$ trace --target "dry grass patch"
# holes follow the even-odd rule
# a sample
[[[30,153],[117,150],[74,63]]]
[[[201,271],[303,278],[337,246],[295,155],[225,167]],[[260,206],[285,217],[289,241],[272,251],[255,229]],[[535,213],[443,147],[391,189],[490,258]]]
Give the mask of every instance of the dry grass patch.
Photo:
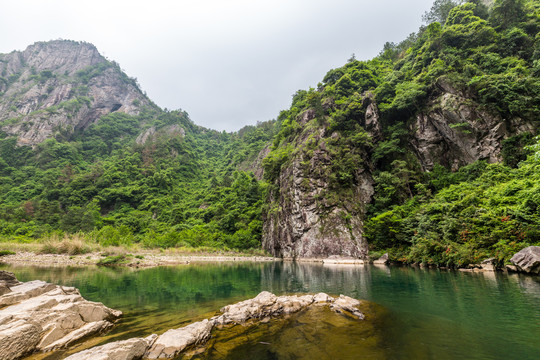
[[[71,236],[66,236],[61,240],[56,236],[51,237],[44,240],[41,245],[41,250],[40,248],[39,253],[44,254],[67,254],[72,255],[85,254],[94,251],[94,246],[93,246],[87,242],[81,237],[77,235]]]

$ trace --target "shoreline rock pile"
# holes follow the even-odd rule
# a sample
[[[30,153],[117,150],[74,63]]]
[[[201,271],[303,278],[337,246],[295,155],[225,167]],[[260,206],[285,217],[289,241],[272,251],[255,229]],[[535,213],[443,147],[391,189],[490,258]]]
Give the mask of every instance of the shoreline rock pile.
[[[60,286],[37,280],[24,283],[19,282],[12,273],[0,270],[0,360],[7,360],[16,359],[37,351],[46,352],[66,347],[76,341],[108,329],[113,326],[113,322],[121,316],[122,312],[108,308],[102,304],[85,300],[76,288]]]
[[[535,274],[540,275],[540,246],[530,246],[523,249],[514,255],[510,260],[518,270],[528,274]]]

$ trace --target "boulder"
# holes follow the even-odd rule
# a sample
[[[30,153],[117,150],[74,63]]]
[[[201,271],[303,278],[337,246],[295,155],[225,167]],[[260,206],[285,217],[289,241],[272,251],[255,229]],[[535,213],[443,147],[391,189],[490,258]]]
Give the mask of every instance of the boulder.
[[[215,322],[211,320],[205,319],[205,320],[188,325],[182,328],[169,330],[157,338],[153,345],[146,353],[145,358],[151,359],[164,358],[173,358],[180,354],[185,349],[189,346],[200,344],[206,342],[210,335]]]
[[[145,338],[135,338],[122,341],[119,341],[96,347],[77,353],[66,358],[65,360],[124,360],[139,359],[143,357],[150,346],[155,342],[157,335],[154,334]]]
[[[340,297],[334,300],[330,306],[330,308],[339,313],[343,313],[344,311],[350,313],[355,317],[363,321],[365,318],[364,314],[356,307],[360,305],[359,300],[348,297],[349,296],[340,295]]]
[[[517,253],[512,257],[510,261],[517,267],[517,269],[523,272],[533,274],[540,274],[540,246],[530,246],[523,249]]]
[[[0,283],[10,286],[13,286],[21,284],[16,278],[14,274],[11,272],[0,270]]]
[[[295,296],[282,296],[278,297],[270,292],[262,291],[257,297],[237,303],[238,304],[229,305],[221,309],[222,315],[215,318],[216,323],[222,325],[243,323],[251,319],[263,319],[269,317],[274,317],[278,315],[294,313],[310,305],[314,302],[314,295]]]
[[[388,253],[386,253],[383,255],[378,259],[373,261],[373,264],[378,265],[386,265],[389,261],[389,257]]]
[[[0,350],[0,360],[10,360],[19,358],[26,354],[33,352],[39,342],[40,338],[41,329],[38,325],[22,320],[18,320],[11,323],[0,325]]]
[[[108,308],[102,304],[85,300],[76,288],[59,286],[40,281],[31,281],[10,287],[9,292],[0,296],[0,350],[0,360],[9,359],[16,359],[36,351],[48,351],[65,347],[82,338],[102,331],[111,327],[113,321],[120,317],[122,313]]]
[[[14,274],[10,272],[1,270],[0,273],[0,296],[4,295],[12,291],[11,287],[21,284],[16,278]],[[1,303],[0,306],[2,306]]]

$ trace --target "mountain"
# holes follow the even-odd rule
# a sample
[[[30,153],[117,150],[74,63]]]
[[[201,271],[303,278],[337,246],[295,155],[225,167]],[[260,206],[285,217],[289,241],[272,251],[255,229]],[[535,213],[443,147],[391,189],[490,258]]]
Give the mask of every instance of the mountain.
[[[155,106],[117,65],[103,58],[91,44],[64,41],[37,43],[22,52],[0,55],[0,120],[0,239],[30,241],[78,233],[81,238],[105,245],[140,244],[147,247],[209,247],[221,249],[264,249],[276,256],[296,258],[349,257],[366,259],[389,251],[391,260],[460,267],[492,257],[501,264],[522,248],[540,243],[540,143],[536,136],[540,114],[540,6],[537,1],[497,0],[488,8],[479,0],[459,2],[437,1],[429,14],[436,20],[398,44],[387,43],[379,55],[368,62],[351,58],[344,66],[330,70],[316,87],[295,92],[290,108],[281,112],[277,119],[244,128],[235,133],[218,132],[195,125],[183,110],[167,111]]]
[[[487,247],[505,248],[507,242],[516,247],[538,242],[539,219],[521,216],[509,209],[520,206],[526,195],[508,201],[508,207],[493,205],[495,219],[512,219],[513,225],[522,229],[518,235],[506,224],[481,218],[487,213],[461,213],[464,209],[453,203],[454,214],[439,210],[436,217],[426,219],[430,202],[439,200],[432,195],[441,189],[440,184],[452,185],[450,178],[466,180],[472,166],[478,167],[503,162],[513,167],[525,158],[524,147],[537,131],[540,112],[540,71],[539,7],[536,2],[496,1],[490,12],[471,1],[453,8],[442,23],[434,22],[399,44],[387,44],[379,56],[371,61],[350,60],[345,66],[329,71],[317,88],[296,92],[290,109],[279,114],[281,128],[265,161],[266,180],[270,183],[269,210],[264,218],[263,247],[276,256],[295,257],[325,257],[331,255],[366,258],[369,247],[372,251],[391,250],[393,259],[453,265],[458,261],[474,262],[474,251],[495,255],[496,250],[484,251]],[[452,259],[443,252],[458,247],[463,254]],[[463,228],[481,242],[464,241]],[[483,198],[488,194],[470,194],[471,190],[463,194]],[[511,4],[516,15],[508,18]],[[419,253],[409,253],[417,244]]]
[[[120,112],[136,116],[142,107],[153,103],[142,93],[135,79],[129,78],[118,65],[104,58],[92,44],[58,40],[56,41],[35,43],[22,52],[15,51],[9,54],[0,54],[0,129],[8,134],[17,136],[19,145],[36,145],[58,133],[71,134],[75,131],[86,128],[103,116],[113,112]]]

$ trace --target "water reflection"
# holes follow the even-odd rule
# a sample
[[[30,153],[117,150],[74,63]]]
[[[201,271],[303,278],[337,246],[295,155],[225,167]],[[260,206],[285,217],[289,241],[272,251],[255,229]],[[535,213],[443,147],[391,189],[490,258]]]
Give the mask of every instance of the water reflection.
[[[540,351],[540,283],[538,278],[516,274],[455,272],[404,267],[388,267],[310,264],[286,262],[269,263],[193,264],[175,267],[152,268],[143,270],[100,268],[44,268],[0,266],[15,273],[21,281],[36,279],[78,287],[86,298],[104,303],[108,306],[122,310],[125,314],[123,321],[101,341],[160,333],[170,328],[178,327],[188,322],[208,317],[224,305],[252,297],[264,289],[278,294],[326,292],[337,295],[342,294],[375,302],[388,309],[388,315],[377,324],[382,334],[382,345],[389,359],[453,359],[457,358],[482,359],[536,358]]]

